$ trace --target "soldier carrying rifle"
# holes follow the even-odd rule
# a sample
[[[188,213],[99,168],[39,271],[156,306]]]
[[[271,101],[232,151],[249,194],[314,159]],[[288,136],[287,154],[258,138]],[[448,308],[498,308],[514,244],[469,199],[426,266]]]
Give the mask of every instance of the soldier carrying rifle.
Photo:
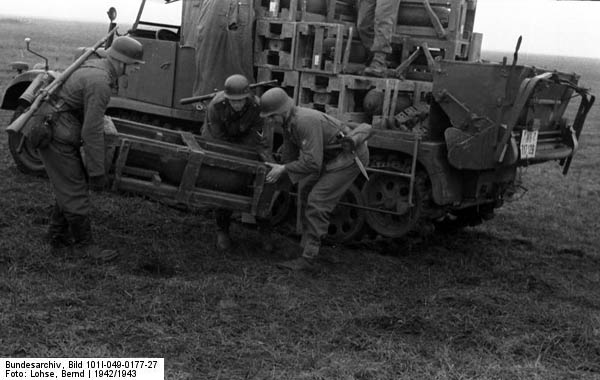
[[[123,36],[115,39],[103,58],[86,60],[68,76],[60,88],[46,100],[47,106],[42,106],[39,111],[45,114],[43,118],[46,129],[37,126],[24,133],[38,148],[48,176],[53,186],[56,202],[50,218],[47,238],[54,252],[67,248],[73,250],[75,254],[99,261],[108,261],[117,257],[117,251],[101,248],[94,242],[91,226],[89,189],[100,190],[107,186],[104,137],[104,114],[108,106],[112,90],[116,85],[119,76],[126,75],[142,63],[143,49],[139,42],[129,37]],[[83,150],[85,163],[79,150]]]

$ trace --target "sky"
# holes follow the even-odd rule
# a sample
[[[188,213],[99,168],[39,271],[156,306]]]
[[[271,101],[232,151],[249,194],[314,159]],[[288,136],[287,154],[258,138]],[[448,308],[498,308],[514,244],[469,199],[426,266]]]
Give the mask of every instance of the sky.
[[[519,35],[523,36],[521,53],[539,53],[543,54],[600,58],[600,1],[516,0],[478,0],[475,27],[475,31],[483,34],[483,50],[513,51]],[[113,5],[118,11],[117,23],[129,26],[135,19],[141,0],[0,0],[0,16],[37,17],[86,21],[109,22],[105,11]],[[174,23],[180,16],[180,3],[165,5],[162,0],[149,0],[147,7],[151,15],[144,15],[143,20]]]

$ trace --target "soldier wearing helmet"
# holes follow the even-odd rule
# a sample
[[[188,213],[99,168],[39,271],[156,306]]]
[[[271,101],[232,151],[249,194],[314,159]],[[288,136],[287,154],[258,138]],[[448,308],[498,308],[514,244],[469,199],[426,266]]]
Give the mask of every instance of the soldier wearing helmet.
[[[282,160],[283,164],[267,163],[272,167],[266,178],[267,182],[272,183],[285,179],[286,175],[292,183],[297,183],[302,200],[307,192],[307,199],[301,203],[306,204],[302,217],[302,256],[296,259],[280,263],[281,267],[293,270],[311,270],[315,265],[315,260],[319,254],[322,237],[327,233],[330,215],[338,202],[360,172],[360,168],[355,162],[356,156],[365,167],[368,163],[368,150],[366,144],[360,143],[355,149],[354,153],[343,151],[340,147],[339,137],[350,133],[351,129],[338,120],[317,110],[295,106],[292,99],[280,88],[274,88],[265,92],[261,98],[261,116],[270,122],[281,126],[283,131]]]
[[[267,133],[263,133],[263,120],[260,115],[259,99],[250,91],[249,82],[244,75],[234,74],[225,79],[224,90],[217,93],[215,97],[211,100],[207,108],[207,116],[202,131],[202,138],[217,140],[254,147],[263,161],[272,161],[268,140]],[[232,245],[229,233],[230,222],[232,211],[227,209],[216,209],[215,214],[217,229],[217,248],[222,251],[229,250]],[[266,249],[272,249],[268,245]]]
[[[91,225],[89,189],[103,189],[107,184],[105,158],[104,129],[104,114],[108,106],[112,91],[116,86],[118,77],[127,73],[131,67],[142,63],[143,49],[139,42],[129,37],[117,37],[107,52],[105,58],[88,60],[66,79],[55,98],[51,100],[59,110],[53,116],[53,134],[51,142],[39,151],[49,178],[53,186],[56,201],[50,219],[47,238],[54,252],[65,249],[73,249],[76,254],[105,262],[118,256],[115,250],[102,249],[94,242]]]
[[[143,49],[141,44],[135,39],[128,37],[117,37],[106,51],[109,60],[115,60],[126,65],[143,64]]]

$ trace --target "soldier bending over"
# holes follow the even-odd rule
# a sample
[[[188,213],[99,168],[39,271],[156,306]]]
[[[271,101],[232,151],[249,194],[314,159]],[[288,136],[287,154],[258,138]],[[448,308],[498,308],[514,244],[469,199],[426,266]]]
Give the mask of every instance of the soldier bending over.
[[[338,120],[317,110],[294,106],[293,101],[280,87],[266,91],[261,98],[261,116],[274,123],[281,125],[283,132],[282,160],[284,164],[267,163],[272,167],[265,180],[270,183],[277,182],[285,173],[293,183],[301,182],[302,188],[310,188],[302,220],[303,228],[301,243],[303,249],[301,257],[282,263],[278,266],[293,270],[311,270],[315,265],[315,260],[319,255],[321,239],[327,232],[331,213],[343,195],[361,171],[355,160],[357,156],[364,168],[368,163],[369,152],[365,143],[360,143],[352,153],[342,151],[339,142],[340,133],[347,136],[351,129]]]
[[[263,136],[263,120],[260,116],[259,99],[251,93],[248,80],[242,75],[236,74],[227,78],[224,85],[225,89],[217,94],[208,105],[206,122],[202,130],[202,138],[217,140],[248,146],[255,147],[262,161],[272,161],[266,134]],[[229,234],[230,222],[232,211],[228,209],[215,209],[215,215],[217,230],[217,248],[222,251],[229,250],[232,244]],[[261,232],[266,232],[267,221],[257,221]],[[264,239],[265,244],[263,248],[271,250],[269,239]]]

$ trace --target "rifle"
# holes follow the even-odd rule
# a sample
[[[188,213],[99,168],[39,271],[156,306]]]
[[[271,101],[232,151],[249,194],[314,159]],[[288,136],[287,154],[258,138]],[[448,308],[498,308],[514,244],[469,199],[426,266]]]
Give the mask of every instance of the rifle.
[[[203,95],[184,98],[180,99],[180,104],[185,105],[199,102],[211,99],[220,91],[215,92]],[[265,81],[249,85],[250,88],[254,88],[260,86],[264,86],[278,83],[278,80],[274,79],[273,80]]]
[[[29,120],[45,101],[47,101],[51,95],[55,93],[66,80],[72,75],[74,71],[78,69],[100,46],[116,32],[117,27],[114,27],[109,33],[100,40],[91,48],[85,50],[83,54],[60,74],[58,75],[56,79],[39,91],[29,108],[6,127],[6,132],[20,133]]]

